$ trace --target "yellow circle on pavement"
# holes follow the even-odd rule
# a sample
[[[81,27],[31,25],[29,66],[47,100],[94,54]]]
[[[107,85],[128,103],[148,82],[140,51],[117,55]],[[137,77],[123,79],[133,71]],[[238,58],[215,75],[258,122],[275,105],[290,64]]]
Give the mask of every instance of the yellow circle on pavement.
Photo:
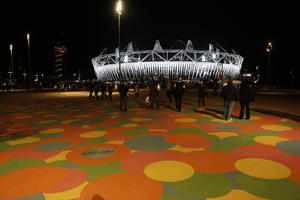
[[[166,182],[175,182],[184,180],[189,178],[193,176],[194,172],[194,170],[191,166],[187,164],[182,162],[169,160],[164,160],[166,161],[160,161],[152,163],[146,166],[145,170],[144,168],[144,173],[150,178],[154,180]]]
[[[60,133],[64,131],[64,129],[60,128],[50,128],[52,129],[48,129],[40,131],[38,132],[41,134],[53,134]]]
[[[214,198],[208,198],[205,200],[267,200],[264,198],[258,197],[243,190],[238,190],[234,189],[227,193],[226,195]]]
[[[108,132],[102,131],[91,131],[89,132],[85,132],[81,134],[80,133],[80,137],[85,138],[93,138],[100,137],[106,134]]]
[[[292,128],[286,126],[280,125],[263,125],[262,128],[266,130],[275,131],[285,131],[292,130]]]
[[[186,123],[198,121],[196,119],[192,118],[178,118],[173,121],[177,122]]]
[[[242,159],[235,162],[235,165],[236,169],[243,173],[248,175],[251,176],[264,179],[283,179],[288,177],[292,174],[289,168],[282,164],[281,163],[270,160],[263,159],[257,158],[245,158],[247,159]]]
[[[131,121],[148,121],[150,119],[142,118],[132,118]]]
[[[254,138],[255,141],[262,144],[271,145],[275,146],[278,142],[289,140],[286,138],[284,138],[276,136],[258,136]]]
[[[139,125],[137,124],[126,124],[121,127],[127,127],[128,128],[133,127],[137,127]]]
[[[250,120],[259,120],[263,118],[259,116],[250,116]]]

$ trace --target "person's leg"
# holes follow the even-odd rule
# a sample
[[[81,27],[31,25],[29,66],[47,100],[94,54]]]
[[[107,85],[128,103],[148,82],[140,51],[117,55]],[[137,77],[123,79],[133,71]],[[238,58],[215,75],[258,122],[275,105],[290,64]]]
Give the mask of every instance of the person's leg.
[[[126,113],[127,109],[127,97],[125,95],[124,100],[124,110]]]
[[[120,111],[123,111],[123,98],[124,97],[120,96]]]
[[[202,97],[198,96],[198,105],[200,108],[201,104],[201,98]]]
[[[178,109],[179,105],[179,97],[177,95],[173,97],[175,97],[175,103],[176,111]]]
[[[240,112],[239,119],[243,119],[244,115],[244,107],[245,103],[242,101],[240,101],[240,107],[241,105]]]
[[[150,102],[150,108],[153,109],[153,108],[154,104],[153,106],[154,102],[154,98],[153,100],[154,97],[150,95],[150,100],[149,98]]]
[[[224,119],[227,120],[228,120],[228,102],[224,101]]]
[[[206,106],[205,101],[205,97],[203,95],[202,100],[203,107],[205,107]]]
[[[178,102],[179,106],[178,105],[178,110],[181,111],[181,106],[182,100],[182,96],[180,94]]]
[[[228,120],[232,119],[231,118],[232,111],[235,103],[234,101],[233,101],[229,103],[228,112]]]
[[[246,105],[246,119],[250,119],[250,107],[249,102],[246,102],[245,107]]]
[[[168,90],[167,92],[167,96],[169,100],[170,104],[172,102],[171,93],[172,92]]]
[[[155,100],[155,102],[157,110],[159,110],[160,106],[158,101],[158,97],[156,95]]]

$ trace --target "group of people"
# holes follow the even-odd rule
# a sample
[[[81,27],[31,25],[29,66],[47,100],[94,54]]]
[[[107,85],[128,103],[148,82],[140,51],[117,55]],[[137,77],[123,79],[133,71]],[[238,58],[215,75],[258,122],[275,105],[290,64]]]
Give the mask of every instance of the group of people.
[[[238,90],[233,84],[231,79],[227,80],[227,85],[222,88],[221,92],[221,96],[224,100],[224,119],[228,121],[232,120],[231,116],[232,112],[235,102],[240,102],[240,107],[241,107],[239,116],[239,120],[244,118],[244,112],[246,109],[246,119],[250,119],[250,103],[254,101],[255,99],[255,89],[251,86],[247,80],[242,81],[240,86]]]
[[[169,78],[166,82],[166,88],[167,96],[169,100],[170,103],[172,103],[172,97],[174,97],[176,110],[180,112],[181,111],[182,97],[184,93],[185,89],[185,86],[181,77],[179,77],[179,78],[175,83],[170,79]],[[149,95],[150,105],[151,109],[153,109],[155,105],[158,111],[160,106],[158,100],[158,87],[159,89],[158,81],[155,79],[151,79],[153,80],[150,80],[149,88],[149,92],[148,97]]]
[[[96,100],[96,102],[99,98],[99,96],[98,94],[100,89],[101,93],[101,99],[105,98],[107,99],[108,97],[111,102],[112,100],[112,95],[114,87],[113,83],[111,82],[100,82],[95,80],[90,82],[89,83],[89,93],[90,91],[89,98],[91,100]],[[94,94],[96,96],[93,96],[93,92]],[[105,93],[108,92],[108,95]]]
[[[240,110],[239,119],[243,119],[246,112],[246,119],[250,119],[250,102],[253,102],[255,98],[255,90],[248,81],[242,81],[239,88],[234,86],[231,79],[229,79],[226,84],[221,90],[220,96],[224,99],[224,119],[228,121],[232,120],[231,116],[234,106],[235,102],[240,102]],[[170,103],[172,103],[172,99],[175,98],[175,106],[177,111],[180,112],[182,103],[182,97],[185,91],[185,85],[181,77],[175,81],[168,79],[165,84],[167,97]],[[112,100],[112,95],[114,88],[113,83],[109,82],[105,83],[96,81],[90,82],[89,88],[90,94],[88,98],[98,100],[99,98],[98,93],[100,88],[101,92],[101,98],[107,98],[106,92],[108,92],[108,97],[111,102]],[[148,93],[146,98],[146,102],[149,103],[151,109],[160,109],[160,104],[158,100],[160,85],[158,80],[154,77],[147,82],[148,89]],[[121,81],[119,85],[117,90],[120,95],[120,111],[127,112],[127,95],[129,88],[125,81]],[[206,107],[205,98],[207,92],[204,83],[200,82],[197,86],[198,90],[198,107]],[[133,86],[135,99],[138,99],[139,95],[139,91],[140,87],[137,81]],[[213,95],[216,95],[217,91],[215,90],[216,86],[214,86]],[[95,97],[92,96],[94,91]]]

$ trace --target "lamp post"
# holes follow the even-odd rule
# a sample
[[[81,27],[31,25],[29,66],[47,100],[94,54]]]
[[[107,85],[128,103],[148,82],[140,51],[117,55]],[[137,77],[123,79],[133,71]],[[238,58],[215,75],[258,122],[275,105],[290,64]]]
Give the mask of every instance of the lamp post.
[[[32,84],[31,69],[31,59],[30,44],[30,35],[28,32],[26,35],[28,46],[28,58],[29,72],[29,85],[30,83],[29,87],[30,89],[32,88]]]
[[[267,69],[268,67],[267,71],[268,69],[267,76],[268,86],[270,86],[271,82],[270,84],[271,80],[270,73],[270,59],[272,48],[273,50],[272,42],[269,41],[267,44],[266,51],[268,55],[268,64]]]
[[[121,59],[120,55],[121,47],[121,34],[120,30],[121,22],[121,16],[123,8],[122,3],[122,2],[123,1],[119,0],[118,1],[116,5],[116,11],[118,15],[118,37],[119,49],[118,56],[119,72],[119,77],[120,81],[122,79],[121,64]]]
[[[14,71],[13,58],[13,44],[10,44],[9,46],[11,57],[11,68],[9,73],[10,75],[10,83],[12,83],[13,75]]]

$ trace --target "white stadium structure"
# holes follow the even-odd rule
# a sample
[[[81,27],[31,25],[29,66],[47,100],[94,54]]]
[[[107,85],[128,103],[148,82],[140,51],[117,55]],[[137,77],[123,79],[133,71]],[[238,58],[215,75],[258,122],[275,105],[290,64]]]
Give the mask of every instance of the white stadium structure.
[[[214,49],[210,43],[208,50],[195,50],[190,39],[187,43],[185,49],[163,49],[161,46],[159,41],[157,40],[154,46],[153,50],[134,50],[132,43],[129,43],[126,51],[118,52],[117,48],[115,53],[107,54],[102,53],[98,56],[92,59],[92,62],[97,79],[103,81],[110,81],[123,79],[124,80],[135,80],[146,76],[150,77],[154,76],[173,77],[177,77],[182,76],[190,80],[200,80],[208,77],[210,78],[235,77],[239,76],[241,67],[244,59],[234,51],[234,53],[221,52],[219,49]]]

